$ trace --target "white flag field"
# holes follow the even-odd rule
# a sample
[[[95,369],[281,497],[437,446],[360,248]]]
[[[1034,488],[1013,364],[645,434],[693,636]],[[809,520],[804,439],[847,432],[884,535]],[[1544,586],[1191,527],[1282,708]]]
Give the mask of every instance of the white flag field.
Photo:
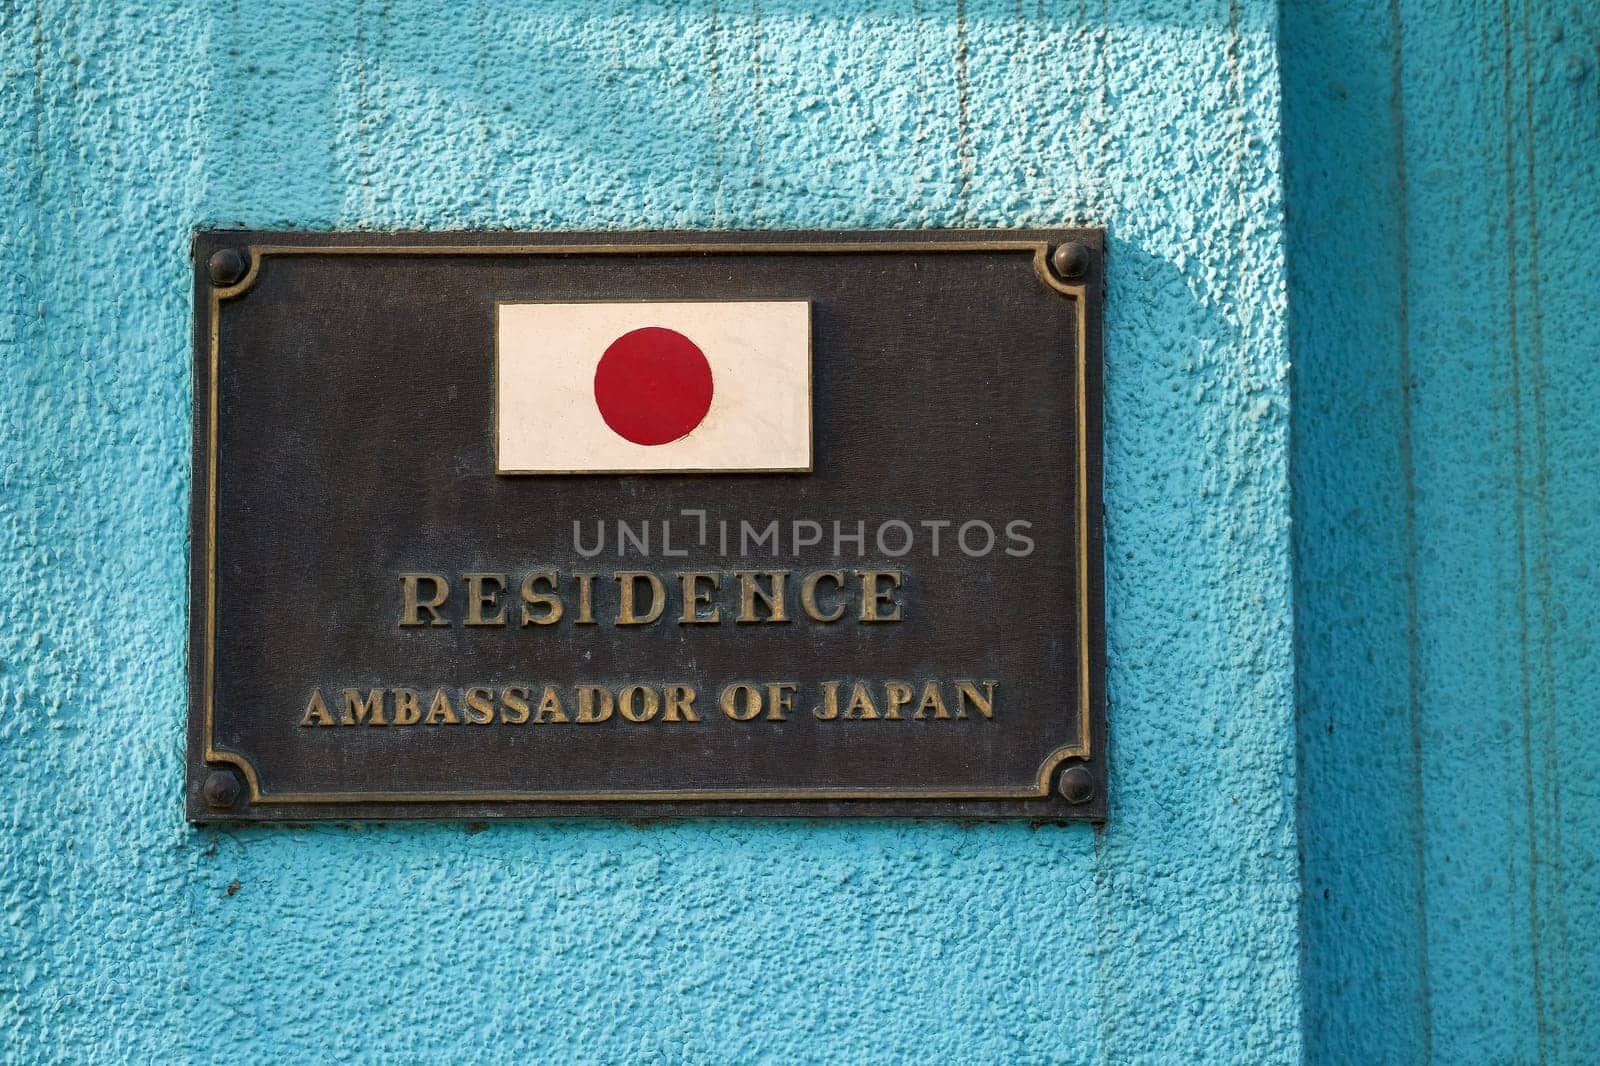
[[[497,307],[496,468],[500,474],[806,472],[812,468],[810,304],[806,301],[503,303]]]

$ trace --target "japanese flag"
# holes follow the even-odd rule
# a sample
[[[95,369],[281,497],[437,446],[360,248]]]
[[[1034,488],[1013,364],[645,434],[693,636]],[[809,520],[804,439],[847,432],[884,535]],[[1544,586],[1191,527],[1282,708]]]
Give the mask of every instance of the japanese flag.
[[[496,413],[498,474],[702,472],[803,472],[811,469],[810,306],[806,301],[721,302],[501,303],[498,307]]]

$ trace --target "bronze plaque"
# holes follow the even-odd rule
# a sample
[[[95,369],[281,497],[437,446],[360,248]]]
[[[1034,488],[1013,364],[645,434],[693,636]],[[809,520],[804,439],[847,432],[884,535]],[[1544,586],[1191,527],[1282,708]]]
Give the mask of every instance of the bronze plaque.
[[[1102,233],[1080,230],[554,234],[337,234],[203,231],[196,240],[188,815],[193,821],[707,815],[1103,818],[1106,787],[1100,479]]]

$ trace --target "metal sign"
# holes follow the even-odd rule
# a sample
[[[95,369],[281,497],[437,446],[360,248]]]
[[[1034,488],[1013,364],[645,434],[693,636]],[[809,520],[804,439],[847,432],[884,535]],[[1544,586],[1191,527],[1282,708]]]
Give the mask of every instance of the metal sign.
[[[1099,231],[1003,231],[561,235],[206,232],[197,235],[188,814],[195,821],[697,815],[1103,818],[1105,805],[1099,357],[1103,244]]]

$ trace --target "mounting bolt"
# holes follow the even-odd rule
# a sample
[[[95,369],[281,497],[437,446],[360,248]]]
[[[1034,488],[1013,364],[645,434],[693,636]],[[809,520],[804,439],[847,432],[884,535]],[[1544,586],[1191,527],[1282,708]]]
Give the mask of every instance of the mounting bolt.
[[[1067,767],[1061,774],[1058,785],[1058,791],[1067,802],[1074,805],[1081,805],[1093,798],[1095,791],[1095,784],[1093,776],[1087,768],[1081,765]]]
[[[1064,279],[1075,279],[1081,277],[1088,271],[1092,257],[1089,249],[1080,242],[1066,242],[1056,247],[1051,256],[1051,265],[1055,272]]]
[[[207,776],[203,784],[202,793],[207,805],[217,809],[227,809],[232,807],[240,796],[241,786],[238,776],[228,770],[212,770]]]
[[[213,284],[219,287],[231,286],[242,278],[246,270],[246,261],[238,250],[231,248],[223,248],[213,253],[208,260],[208,273]]]

